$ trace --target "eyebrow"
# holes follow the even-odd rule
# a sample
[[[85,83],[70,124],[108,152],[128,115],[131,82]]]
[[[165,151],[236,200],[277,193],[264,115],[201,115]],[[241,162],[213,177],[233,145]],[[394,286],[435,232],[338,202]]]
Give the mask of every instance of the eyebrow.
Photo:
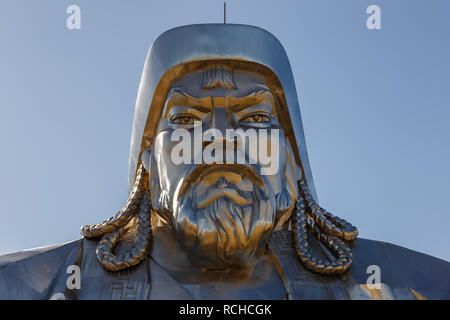
[[[230,109],[234,112],[238,112],[247,108],[266,102],[267,98],[273,97],[272,93],[268,90],[264,89],[260,90],[255,90],[248,95],[243,97],[235,97],[231,96],[221,97],[215,97],[209,96],[202,98],[197,98],[190,95],[180,88],[173,88],[169,93],[165,108],[166,108],[164,115],[166,117],[172,107],[183,105],[194,109],[204,113],[210,112],[214,109],[215,105],[220,104]],[[176,94],[178,96],[172,96]]]
[[[164,115],[166,118],[171,108],[175,106],[186,106],[192,108],[201,112],[206,113],[213,110],[213,105],[211,97],[199,98],[194,97],[188,94],[180,88],[174,88],[169,92],[168,97],[169,97],[166,102]]]

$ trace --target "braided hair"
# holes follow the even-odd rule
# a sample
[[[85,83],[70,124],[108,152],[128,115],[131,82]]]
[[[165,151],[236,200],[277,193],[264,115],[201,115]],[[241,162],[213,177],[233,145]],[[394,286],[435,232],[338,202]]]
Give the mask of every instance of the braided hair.
[[[151,208],[148,187],[148,174],[141,164],[137,172],[135,183],[128,200],[122,209],[112,218],[99,224],[83,226],[81,230],[82,235],[87,238],[92,238],[101,237],[96,250],[96,255],[99,262],[105,269],[112,271],[119,271],[138,264],[148,256],[151,246],[152,235],[151,220]],[[137,228],[131,249],[119,255],[114,255],[114,249],[132,220],[136,220],[137,224]]]
[[[357,237],[358,233],[357,229],[345,220],[333,215],[319,206],[312,196],[305,181],[301,178],[298,182],[298,192],[296,205],[292,217],[293,240],[297,254],[300,260],[307,269],[320,274],[336,274],[345,272],[352,266],[352,251],[346,242],[353,240]],[[96,255],[99,262],[104,268],[110,271],[119,271],[138,264],[149,255],[152,241],[151,210],[151,204],[148,183],[149,175],[141,163],[137,173],[135,183],[128,200],[122,209],[113,217],[99,224],[83,226],[81,230],[82,235],[87,238],[101,238],[97,246]],[[317,258],[310,249],[307,236],[309,231],[326,246],[337,258],[333,261],[324,261]],[[117,255],[113,251],[133,221],[137,224],[137,229],[132,240],[132,248]]]

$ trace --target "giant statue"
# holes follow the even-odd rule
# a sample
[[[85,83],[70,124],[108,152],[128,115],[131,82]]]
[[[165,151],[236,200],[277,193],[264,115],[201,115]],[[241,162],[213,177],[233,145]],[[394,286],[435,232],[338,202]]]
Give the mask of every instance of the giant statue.
[[[279,41],[268,32],[258,27],[229,24],[205,24],[179,27],[163,33],[152,45],[145,62],[135,108],[130,150],[128,199],[121,210],[107,221],[82,227],[82,238],[69,243],[8,254],[0,257],[0,298],[7,299],[346,299],[450,299],[450,263],[421,253],[387,243],[359,238],[357,228],[319,205],[308,157],[296,89],[287,55]]]

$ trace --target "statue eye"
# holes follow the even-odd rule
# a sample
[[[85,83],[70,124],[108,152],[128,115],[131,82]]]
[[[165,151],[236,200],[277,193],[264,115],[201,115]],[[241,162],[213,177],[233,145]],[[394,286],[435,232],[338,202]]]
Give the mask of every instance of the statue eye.
[[[184,114],[180,114],[182,115],[177,115],[173,116],[170,120],[171,123],[178,124],[194,124],[195,121],[200,121],[196,116]]]
[[[271,121],[271,116],[265,113],[257,113],[255,114],[254,114],[247,116],[241,120],[241,122],[260,123],[267,123]]]

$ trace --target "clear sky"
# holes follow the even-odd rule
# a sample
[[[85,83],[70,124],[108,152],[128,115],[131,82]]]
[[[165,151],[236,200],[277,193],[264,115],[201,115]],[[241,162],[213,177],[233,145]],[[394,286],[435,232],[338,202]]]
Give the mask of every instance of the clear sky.
[[[283,44],[290,59],[299,96],[311,166],[320,203],[323,207],[358,226],[361,237],[390,242],[445,259],[450,260],[449,212],[450,180],[450,107],[449,103],[450,45],[450,2],[446,0],[305,0],[299,1],[229,0],[227,22],[257,25],[272,32]],[[144,61],[149,47],[159,34],[170,28],[186,24],[223,22],[223,1],[209,0],[176,1],[170,0],[134,1],[104,0],[2,0],[0,4],[0,213],[2,230],[0,234],[0,253],[70,241],[80,236],[81,225],[101,222],[119,211],[127,197],[127,168],[134,106]],[[81,7],[81,30],[68,30],[66,9],[71,3]],[[381,8],[381,30],[368,30],[366,8],[374,3]]]

